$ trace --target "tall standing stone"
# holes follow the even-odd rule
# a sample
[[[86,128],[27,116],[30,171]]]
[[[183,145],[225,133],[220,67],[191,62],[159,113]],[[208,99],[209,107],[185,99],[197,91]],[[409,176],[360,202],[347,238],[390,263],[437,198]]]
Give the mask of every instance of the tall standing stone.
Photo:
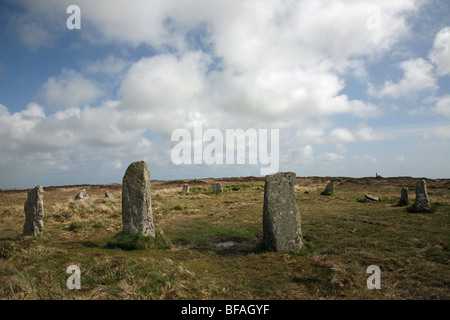
[[[214,187],[214,191],[216,194],[219,193],[223,192],[223,188],[220,182],[216,182],[218,183],[215,183]]]
[[[299,211],[296,202],[296,194],[294,189],[296,181],[296,174],[292,172],[280,172],[272,175],[267,175],[265,179],[263,219],[263,241],[267,249],[274,251],[294,251],[298,250],[303,246],[301,228],[301,220]]]
[[[189,193],[189,188],[188,184],[184,184],[182,188],[182,193],[186,194]]]
[[[322,193],[321,191],[321,195],[333,195],[334,193],[334,182],[329,182],[331,183],[328,183],[324,191]]]
[[[25,223],[23,227],[23,234],[29,236],[37,236],[43,232],[44,206],[43,194],[44,192],[43,187],[39,185],[33,189],[28,192],[27,199],[24,205],[24,208],[26,219]]]
[[[421,180],[416,183],[416,195],[414,207],[418,209],[430,208],[430,203],[427,195],[427,191],[426,184],[425,180]]]
[[[131,235],[141,234],[142,235],[155,237],[155,229],[153,219],[151,204],[150,179],[150,175],[145,161],[132,162],[127,169],[123,179],[122,190],[122,215],[123,229],[124,233]]]
[[[401,196],[400,200],[398,204],[400,206],[408,206],[409,204],[408,188],[406,187],[402,187],[401,192]]]

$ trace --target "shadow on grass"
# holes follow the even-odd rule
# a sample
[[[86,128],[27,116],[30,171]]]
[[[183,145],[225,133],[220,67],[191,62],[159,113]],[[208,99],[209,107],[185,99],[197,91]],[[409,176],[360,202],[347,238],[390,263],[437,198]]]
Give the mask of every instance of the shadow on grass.
[[[414,206],[407,207],[406,210],[407,212],[412,213],[426,213],[430,214],[438,212],[437,211],[437,207],[435,206],[426,207],[422,208],[417,208],[417,207],[413,205]]]

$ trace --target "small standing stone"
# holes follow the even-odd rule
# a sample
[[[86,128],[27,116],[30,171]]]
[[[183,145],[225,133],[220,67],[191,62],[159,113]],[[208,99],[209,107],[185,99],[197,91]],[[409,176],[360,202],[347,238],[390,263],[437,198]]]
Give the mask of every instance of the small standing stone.
[[[182,193],[186,194],[189,193],[189,188],[188,184],[184,184],[182,188]]]
[[[82,189],[78,195],[76,196],[76,200],[85,200],[89,199],[89,197],[85,189]]]
[[[418,209],[430,208],[430,203],[427,195],[427,191],[426,184],[425,180],[421,180],[416,183],[416,195],[414,207]]]
[[[131,235],[141,234],[142,235],[155,237],[155,229],[153,219],[151,204],[150,179],[150,174],[147,168],[147,163],[144,161],[132,162],[127,169],[123,179],[122,190],[122,215],[123,229],[124,233]]]
[[[219,193],[223,192],[223,190],[222,186],[220,182],[217,182],[216,184],[215,182],[214,191],[216,194]]]
[[[296,194],[294,189],[296,181],[296,174],[292,172],[280,172],[275,174],[267,175],[265,179],[264,199],[263,220],[263,242],[268,249],[274,251],[298,251],[303,245],[301,229],[301,220],[299,211],[296,202]]]
[[[334,182],[329,182],[331,183],[328,183],[325,189],[321,194],[322,195],[333,195],[334,193]]]
[[[44,192],[43,187],[39,185],[33,189],[28,192],[27,199],[24,205],[24,208],[26,219],[23,229],[23,234],[29,236],[37,236],[43,232],[44,206],[43,194]]]
[[[105,191],[105,198],[115,199],[115,197],[111,192],[107,191]]]
[[[409,204],[408,188],[406,187],[402,187],[401,192],[401,196],[400,200],[398,204],[400,206],[408,206]]]

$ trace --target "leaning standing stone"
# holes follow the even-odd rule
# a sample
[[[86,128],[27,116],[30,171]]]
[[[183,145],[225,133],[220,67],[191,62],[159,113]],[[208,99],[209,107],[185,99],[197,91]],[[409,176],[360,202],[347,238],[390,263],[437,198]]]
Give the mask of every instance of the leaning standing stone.
[[[115,196],[109,191],[105,191],[105,198],[115,199]]]
[[[26,219],[23,229],[23,234],[29,236],[37,236],[43,232],[44,206],[43,195],[44,191],[42,186],[37,186],[28,192],[27,199],[24,205],[24,208]]]
[[[296,174],[292,172],[281,172],[271,175],[267,175],[265,179],[264,199],[263,220],[263,241],[267,249],[274,251],[295,251],[300,249],[303,245],[302,239],[300,214],[296,202],[295,184],[296,180]]]
[[[334,182],[329,182],[331,183],[328,183],[325,189],[321,194],[322,195],[333,195],[334,193]]]
[[[369,194],[365,194],[365,198],[370,200],[373,201],[380,201],[380,198],[376,196],[373,196]]]
[[[127,169],[123,179],[122,189],[122,215],[123,229],[124,233],[131,235],[141,234],[142,235],[155,237],[155,229],[153,219],[151,204],[150,181],[150,175],[145,161],[141,161],[137,162],[133,162]]]
[[[421,180],[416,183],[416,196],[415,203],[414,205],[415,209],[421,209],[428,208],[430,207],[430,203],[428,199],[427,192],[426,184],[425,180]]]
[[[184,184],[182,188],[182,193],[187,194],[185,193],[189,193],[189,188],[188,184]]]
[[[401,192],[401,196],[400,200],[398,204],[400,206],[405,206],[409,205],[409,204],[408,187],[402,187]]]
[[[223,192],[223,190],[222,186],[220,182],[216,183],[214,187],[214,191],[216,194],[219,193]]]

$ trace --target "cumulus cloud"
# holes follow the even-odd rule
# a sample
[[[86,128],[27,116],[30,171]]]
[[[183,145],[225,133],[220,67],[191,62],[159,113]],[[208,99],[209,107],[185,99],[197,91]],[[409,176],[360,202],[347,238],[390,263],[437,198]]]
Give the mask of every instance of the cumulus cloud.
[[[429,55],[430,60],[437,66],[437,71],[438,75],[443,76],[450,74],[450,27],[446,27],[438,32],[434,40],[433,47],[430,52]]]
[[[360,123],[355,130],[355,135],[359,141],[377,141],[382,140],[387,138],[387,135],[383,133],[377,133],[373,131],[375,130],[364,123]]]
[[[20,37],[23,43],[31,49],[31,50],[36,51],[44,46],[48,46],[52,41],[52,34],[47,30],[37,23],[32,22],[28,22],[21,25],[22,26],[18,29],[19,31]]]
[[[450,118],[450,95],[446,95],[444,96],[439,98],[439,99],[435,106],[434,110],[439,114],[441,114],[448,118]]]
[[[320,164],[325,165],[332,165],[339,162],[343,161],[345,158],[344,156],[336,153],[326,152],[325,154],[321,154],[318,158]]]
[[[345,128],[336,128],[330,132],[330,137],[333,142],[351,142],[355,141],[355,138],[351,131]]]
[[[401,62],[400,67],[403,71],[404,75],[398,82],[386,81],[383,87],[379,91],[372,87],[368,88],[370,94],[381,98],[386,97],[390,97],[395,99],[400,98],[408,98],[417,97],[420,93],[432,91],[436,90],[438,88],[437,81],[434,75],[434,68],[432,64],[421,58],[417,58]]]
[[[38,100],[49,109],[53,111],[63,109],[79,107],[90,104],[103,95],[104,93],[94,82],[86,78],[80,73],[73,70],[64,69],[58,77],[50,77],[42,86],[39,90],[37,97]]]
[[[131,63],[121,58],[114,55],[110,55],[103,59],[99,59],[85,63],[82,68],[85,73],[90,74],[103,74],[111,76],[119,75],[119,74],[123,73],[130,64]]]
[[[292,165],[317,163],[324,165],[342,162],[348,145],[354,142],[380,141],[387,137],[364,123],[352,129],[327,121],[334,116],[341,115],[368,121],[383,114],[383,110],[377,103],[345,93],[347,76],[356,77],[364,86],[368,80],[367,61],[381,57],[409,33],[408,18],[419,10],[423,2],[407,0],[328,1],[186,1],[146,0],[106,2],[79,0],[83,22],[79,45],[88,45],[99,49],[103,43],[119,49],[106,56],[86,58],[78,71],[66,68],[58,75],[49,78],[39,90],[36,101],[20,112],[11,114],[6,107],[0,105],[0,145],[8,150],[29,155],[37,153],[42,164],[67,170],[92,162],[111,170],[121,169],[131,158],[143,158],[170,168],[171,132],[177,128],[192,129],[194,121],[202,121],[205,128],[280,129],[282,162]],[[421,58],[407,60],[399,65],[405,75],[399,81],[387,81],[382,87],[371,91],[374,97],[401,98],[424,92],[431,92],[437,88],[432,64]],[[49,0],[35,1],[19,0],[26,12],[23,28],[37,25],[34,39],[22,39],[28,46],[37,49],[47,41],[49,26],[42,21],[61,21],[65,29],[64,10],[72,2]],[[429,59],[445,73],[445,28],[436,37]],[[370,15],[367,9],[374,6],[380,9],[380,29],[371,29],[366,26]],[[339,153],[326,152],[316,156],[316,144],[335,145]],[[447,102],[442,98],[436,105],[435,111],[448,116]],[[372,162],[377,160],[367,154],[348,160]],[[13,163],[13,159],[3,154],[2,163]],[[103,77],[114,82],[109,86],[99,81]]]

